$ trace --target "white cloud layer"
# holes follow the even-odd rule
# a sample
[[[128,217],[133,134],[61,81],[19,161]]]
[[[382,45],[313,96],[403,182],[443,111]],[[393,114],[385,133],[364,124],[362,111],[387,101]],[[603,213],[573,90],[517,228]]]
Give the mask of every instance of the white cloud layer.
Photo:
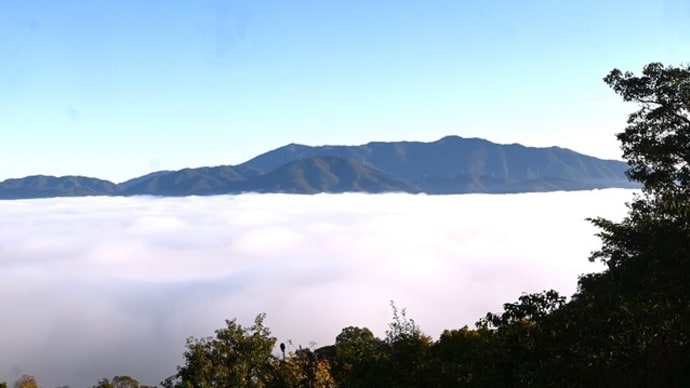
[[[187,336],[208,336],[234,316],[243,324],[250,324],[257,313],[267,312],[267,324],[280,341],[292,340],[296,344],[321,346],[331,344],[341,329],[349,325],[366,326],[382,337],[391,316],[390,299],[409,312],[426,333],[436,338],[442,330],[471,325],[488,311],[500,311],[502,304],[516,300],[521,293],[554,288],[567,296],[575,292],[578,275],[603,269],[587,261],[588,254],[599,246],[595,228],[583,219],[596,215],[620,220],[634,191],[615,189],[607,190],[506,195],[462,195],[434,196],[399,194],[376,195],[355,194],[299,196],[277,194],[178,198],[84,198],[0,201],[0,322],[0,380],[14,381],[22,373],[32,374],[46,387],[69,384],[75,387],[93,385],[101,378],[125,374],[152,385],[176,371]]]

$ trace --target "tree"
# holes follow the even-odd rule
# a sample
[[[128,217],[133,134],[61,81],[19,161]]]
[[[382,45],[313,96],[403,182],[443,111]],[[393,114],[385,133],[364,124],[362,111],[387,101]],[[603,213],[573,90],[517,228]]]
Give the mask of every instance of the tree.
[[[432,345],[432,356],[437,362],[435,371],[437,386],[491,387],[506,386],[504,379],[505,375],[504,371],[499,369],[500,359],[504,358],[502,346],[494,332],[485,327],[480,327],[473,331],[466,326],[457,330],[445,330],[441,335],[438,341]]]
[[[273,377],[267,386],[276,388],[293,387],[318,388],[331,388],[337,386],[331,372],[330,356],[323,354],[329,352],[329,349],[322,348],[315,351],[300,346],[298,349],[289,351],[288,356],[280,360],[274,361]],[[285,348],[281,347],[281,351]]]
[[[388,347],[387,371],[393,386],[402,387],[416,387],[433,385],[430,381],[430,372],[432,368],[430,355],[431,345],[431,338],[424,334],[414,320],[407,317],[405,309],[399,310],[391,300],[391,307],[393,311],[393,320],[389,323],[385,341]]]
[[[631,72],[622,73],[619,69],[612,70],[603,80],[626,101],[631,101],[640,105],[640,109],[630,115],[625,131],[616,135],[622,144],[623,155],[631,167],[628,173],[630,178],[643,184],[645,192],[654,195],[662,195],[671,192],[681,192],[687,196],[690,185],[690,66],[666,67],[659,63],[652,63],[645,66],[641,76],[636,76]]]
[[[479,330],[490,329],[494,350],[490,357],[501,376],[499,386],[690,386],[690,284],[687,280],[690,262],[690,67],[666,67],[656,62],[644,67],[641,77],[615,69],[604,78],[605,82],[626,101],[638,103],[640,109],[630,115],[626,129],[617,136],[629,165],[628,178],[642,184],[642,192],[628,205],[628,215],[620,223],[598,218],[590,219],[600,230],[601,248],[591,254],[590,260],[601,260],[609,267],[604,272],[585,275],[578,281],[578,291],[568,303],[555,293],[523,295],[517,303],[506,304],[502,314],[489,314],[479,322]],[[444,343],[450,340],[464,346],[472,336],[467,332],[442,337]],[[467,372],[442,363],[459,376],[477,376],[478,368]],[[458,359],[465,359],[465,354],[454,353],[446,347],[444,353]]]
[[[688,301],[690,290],[686,277],[690,264],[690,66],[666,67],[659,63],[652,63],[644,67],[641,77],[615,69],[603,80],[627,101],[633,101],[640,105],[640,109],[629,116],[627,129],[618,135],[626,159],[631,166],[628,174],[630,178],[643,184],[642,194],[629,205],[629,214],[621,223],[615,223],[601,219],[592,220],[602,229],[603,248],[592,255],[592,260],[602,260],[608,265],[611,280],[627,296],[638,295],[656,303],[655,308],[675,309]]]
[[[97,385],[96,385],[91,388],[153,388],[146,386],[140,385],[137,380],[129,376],[116,376],[109,380],[105,378],[99,381]]]
[[[643,68],[641,77],[614,68],[603,80],[626,101],[638,103],[640,109],[630,115],[626,129],[617,135],[622,144],[623,153],[630,166],[627,176],[643,185],[642,192],[629,205],[628,214],[620,223],[598,218],[591,221],[601,229],[602,248],[592,254],[590,260],[602,260],[609,268],[602,274],[591,274],[581,278],[577,297],[580,308],[573,311],[583,318],[593,311],[597,320],[609,322],[608,326],[590,330],[603,346],[611,346],[604,352],[588,351],[599,356],[590,361],[594,369],[600,370],[609,385],[629,381],[644,381],[651,386],[673,386],[690,385],[690,329],[687,324],[690,319],[690,285],[686,278],[690,272],[690,66],[668,67],[658,63],[651,63]]]
[[[493,374],[485,370],[482,378],[486,381],[492,381],[496,384],[507,386],[526,386],[545,385],[539,383],[543,368],[542,363],[551,349],[547,346],[550,342],[547,333],[551,333],[555,327],[548,322],[552,314],[562,309],[565,305],[565,298],[561,296],[554,290],[550,290],[538,293],[520,295],[517,303],[507,303],[503,306],[504,312],[500,314],[489,313],[476,323],[479,332],[491,330],[493,334],[490,344],[494,347],[489,363],[493,364]]]
[[[405,309],[399,311],[392,301],[391,306],[393,310],[393,320],[389,323],[385,339],[378,339],[368,328],[352,327],[345,327],[336,338],[336,342],[333,349],[322,348],[321,352],[327,355],[326,359],[330,361],[333,377],[339,386],[352,387],[402,387],[429,386],[428,382],[431,360],[430,355],[431,339],[422,333],[415,321],[407,317]]]
[[[27,375],[25,374],[20,377],[14,384],[14,388],[40,388],[40,387],[37,382],[33,376]]]
[[[557,291],[553,290],[549,290],[541,293],[525,294],[518,298],[518,303],[508,303],[504,304],[504,312],[500,315],[489,313],[484,318],[477,322],[477,327],[500,328],[505,328],[515,324],[531,324],[539,321],[551,313],[561,308],[565,303],[565,298],[559,295]]]
[[[264,324],[265,314],[261,314],[256,317],[252,326],[244,327],[237,323],[235,319],[226,321],[227,328],[216,330],[216,336],[201,339],[191,338],[187,339],[187,349],[184,354],[185,364],[178,367],[178,372],[161,383],[165,387],[264,387],[270,383],[274,374],[274,365],[276,358],[271,354],[277,339],[270,335],[270,331]]]
[[[343,329],[336,338],[334,355],[331,362],[334,377],[341,386],[357,387],[384,386],[386,370],[385,364],[389,355],[386,343],[377,337],[367,328],[354,327],[350,326]]]

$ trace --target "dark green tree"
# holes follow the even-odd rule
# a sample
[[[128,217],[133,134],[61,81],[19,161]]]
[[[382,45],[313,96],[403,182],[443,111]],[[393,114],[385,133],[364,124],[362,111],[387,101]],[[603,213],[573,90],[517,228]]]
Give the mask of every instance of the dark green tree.
[[[385,386],[386,382],[385,376],[387,372],[385,367],[389,355],[386,343],[374,335],[368,328],[352,327],[345,327],[336,338],[334,355],[331,361],[333,376],[341,386],[358,387]]]
[[[224,387],[266,387],[273,379],[276,359],[272,354],[277,338],[271,336],[270,330],[264,324],[265,314],[260,314],[256,318],[252,326],[244,327],[233,320],[226,321],[227,327],[216,331],[216,336],[201,339],[191,338],[187,340],[187,349],[184,354],[185,364],[178,367],[178,372],[161,383],[164,387],[197,388]]]
[[[652,63],[645,66],[641,75],[637,76],[631,72],[624,73],[617,69],[612,70],[603,80],[627,102],[633,102],[639,105],[639,110],[630,115],[625,131],[617,135],[622,145],[623,155],[631,167],[628,173],[630,178],[643,184],[645,193],[663,200],[667,194],[683,193],[686,202],[690,180],[690,66],[667,67],[659,63]]]
[[[580,277],[578,291],[568,303],[555,293],[525,295],[516,303],[506,304],[502,314],[489,314],[479,322],[479,328],[492,331],[492,364],[500,377],[498,386],[564,386],[585,387],[596,386],[623,387],[690,386],[690,290],[687,275],[690,271],[690,66],[668,67],[653,62],[645,67],[640,76],[615,69],[604,78],[605,82],[626,101],[638,103],[639,110],[631,114],[625,131],[617,135],[630,168],[628,174],[629,178],[642,184],[642,192],[629,203],[627,216],[619,222],[598,218],[590,220],[599,228],[602,245],[589,259],[603,261],[608,268],[603,272]],[[462,333],[457,340],[462,343],[469,333]],[[463,359],[464,354],[455,353],[454,358]],[[480,369],[472,369],[470,373],[475,377]],[[446,356],[454,352],[445,349]]]
[[[391,306],[393,310],[393,319],[388,328],[385,339],[376,338],[369,329],[356,327],[347,327],[337,336],[334,352],[331,361],[333,376],[339,386],[352,387],[400,387],[429,386],[429,373],[431,369],[431,360],[430,355],[431,339],[422,333],[417,324],[411,319],[407,317],[405,310],[399,310],[391,301]]]
[[[496,387],[504,385],[504,373],[499,369],[500,359],[504,356],[495,333],[484,326],[472,331],[466,326],[456,330],[445,330],[440,337],[432,346],[432,357],[436,363],[435,378],[436,386],[447,387],[453,386],[476,387]]]
[[[555,312],[563,308],[565,304],[565,298],[561,296],[554,290],[550,290],[539,293],[525,294],[519,297],[517,302],[503,304],[504,311],[500,314],[489,313],[476,324],[479,332],[489,330],[493,335],[489,344],[494,348],[490,354],[491,360],[485,360],[493,366],[491,371],[483,370],[482,379],[499,385],[510,386],[535,386],[540,381],[544,362],[547,350],[551,350],[547,345],[547,333],[556,335],[547,319]]]
[[[687,279],[690,265],[690,66],[676,67],[653,63],[644,67],[641,76],[614,69],[603,80],[626,101],[637,103],[640,109],[630,115],[626,129],[618,135],[624,155],[630,166],[627,176],[643,185],[642,192],[629,205],[628,214],[620,223],[598,218],[592,220],[601,230],[602,248],[592,254],[591,260],[601,260],[609,267],[604,273],[585,276],[580,280],[580,290],[577,297],[580,308],[573,312],[581,320],[591,319],[590,338],[597,338],[600,348],[589,350],[591,370],[599,372],[601,384],[611,385],[628,384],[654,386],[690,386],[690,324],[690,283]],[[597,325],[596,320],[607,322],[606,326]]]
[[[388,325],[385,341],[389,348],[388,368],[392,383],[392,386],[403,387],[433,386],[431,372],[433,366],[430,356],[431,338],[424,334],[414,320],[408,317],[405,309],[399,310],[391,300],[391,307],[393,311],[393,319]]]

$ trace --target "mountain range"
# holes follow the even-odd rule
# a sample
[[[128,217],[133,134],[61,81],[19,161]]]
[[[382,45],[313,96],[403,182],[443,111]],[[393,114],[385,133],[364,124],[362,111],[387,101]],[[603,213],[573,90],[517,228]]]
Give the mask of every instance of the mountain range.
[[[0,199],[10,199],[97,195],[122,196],[140,195],[173,196],[231,194],[244,192],[313,194],[320,193],[365,192],[369,193],[400,192],[438,194],[477,193],[507,193],[623,187],[628,188],[639,186],[626,178],[627,164],[621,161],[599,159],[559,147],[537,148],[517,144],[501,145],[483,139],[448,136],[433,142],[373,142],[357,146],[311,146],[290,144],[265,153],[236,166],[189,168],[176,171],[158,171],[117,184],[101,179],[78,176],[32,176],[0,182]]]

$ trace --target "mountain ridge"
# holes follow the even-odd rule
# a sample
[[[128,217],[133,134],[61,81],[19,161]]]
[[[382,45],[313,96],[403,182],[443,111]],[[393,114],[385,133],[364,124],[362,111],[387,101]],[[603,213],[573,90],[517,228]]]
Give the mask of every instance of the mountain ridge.
[[[627,163],[621,161],[601,159],[556,146],[546,147],[529,147],[516,143],[501,145],[479,138],[467,138],[451,135],[432,142],[408,141],[386,142],[376,141],[357,146],[347,145],[310,146],[292,143],[258,155],[241,164],[181,169],[174,171],[157,171],[116,184],[102,179],[78,176],[58,177],[39,175],[8,179],[0,183],[0,199],[11,199],[95,195],[127,196],[138,195],[174,196],[232,194],[247,192],[271,193],[280,192],[301,194],[355,192],[379,193],[396,192],[439,194],[484,193],[507,193],[564,190],[579,190],[614,187],[640,187],[626,178]]]

